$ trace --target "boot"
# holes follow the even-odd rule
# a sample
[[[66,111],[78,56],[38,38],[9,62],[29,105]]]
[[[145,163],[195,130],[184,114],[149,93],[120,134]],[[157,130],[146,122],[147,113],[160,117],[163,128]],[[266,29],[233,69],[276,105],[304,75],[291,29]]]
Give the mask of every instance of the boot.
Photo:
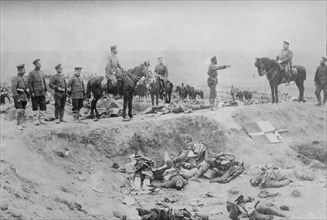
[[[19,130],[23,130],[22,121],[22,110],[21,109],[17,109],[16,111],[16,115],[17,127]]]
[[[68,122],[63,119],[65,111],[65,109],[61,109],[60,114],[60,122],[65,123],[66,123]]]
[[[22,109],[21,122],[22,127],[24,128],[28,127],[24,124],[26,122],[26,118],[25,111],[26,110]]]
[[[33,122],[35,126],[36,124],[36,126],[40,125],[40,123],[38,119],[38,111],[33,111]]]
[[[134,189],[138,191],[142,190],[141,189],[141,178],[139,177],[135,177],[134,180]]]
[[[317,94],[316,97],[317,95],[317,99],[318,103],[314,106],[321,106],[322,104],[321,98],[319,94],[319,97]]]
[[[42,124],[46,125],[47,123],[44,119],[45,111],[43,110],[44,111],[39,111],[39,117],[38,117],[40,124]]]

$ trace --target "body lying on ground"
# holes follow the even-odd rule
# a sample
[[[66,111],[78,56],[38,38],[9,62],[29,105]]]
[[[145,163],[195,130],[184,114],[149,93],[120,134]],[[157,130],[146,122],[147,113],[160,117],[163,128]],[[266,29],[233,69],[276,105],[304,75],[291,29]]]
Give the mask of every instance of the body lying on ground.
[[[121,220],[209,220],[208,216],[199,214],[197,213],[192,213],[185,209],[161,209],[155,208],[148,210],[149,209],[137,208],[135,212],[133,209],[133,213],[129,215],[116,211],[113,212],[114,216],[115,216]]]
[[[306,180],[311,181],[315,178],[313,177],[315,176],[313,172],[299,170],[291,169],[281,169],[277,167],[274,167],[267,165],[263,167],[262,167],[260,172],[254,177],[250,180],[251,185],[256,187],[257,186],[264,188],[278,188],[283,187],[293,182],[300,180]]]
[[[272,220],[274,215],[280,217],[287,218],[289,217],[283,213],[284,212],[279,211],[277,207],[274,204],[265,202],[258,201],[256,202],[253,198],[249,197],[245,197],[241,195],[233,202],[227,202],[227,211],[228,209],[230,219],[235,220]]]

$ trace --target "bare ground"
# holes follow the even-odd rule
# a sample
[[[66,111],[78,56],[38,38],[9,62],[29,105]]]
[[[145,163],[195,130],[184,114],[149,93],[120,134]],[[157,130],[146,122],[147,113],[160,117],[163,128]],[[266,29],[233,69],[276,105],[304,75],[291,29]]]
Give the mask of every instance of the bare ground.
[[[304,104],[292,103],[284,103],[276,105],[267,104],[263,105],[220,108],[216,111],[202,110],[189,114],[147,115],[137,115],[131,122],[122,122],[121,118],[102,119],[96,123],[88,119],[88,124],[75,124],[71,123],[56,125],[53,121],[47,126],[34,126],[28,121],[28,128],[23,131],[17,131],[13,121],[4,120],[3,114],[1,120],[1,174],[1,210],[0,218],[10,219],[113,219],[112,210],[129,211],[138,207],[152,208],[165,197],[178,199],[170,206],[197,210],[209,215],[211,219],[228,219],[226,205],[228,190],[235,189],[246,195],[258,198],[259,189],[251,186],[249,180],[253,173],[252,166],[270,163],[281,167],[292,166],[302,169],[311,169],[317,175],[314,181],[298,183],[278,189],[270,189],[271,192],[280,192],[281,196],[267,200],[279,205],[290,205],[290,210],[287,214],[293,219],[326,219],[326,156],[326,124],[326,109],[314,107],[312,101]],[[245,161],[246,172],[228,184],[210,183],[204,179],[199,182],[190,182],[183,191],[162,190],[156,195],[132,195],[136,202],[131,208],[120,201],[126,196],[122,191],[122,187],[125,183],[124,175],[111,168],[113,162],[123,165],[128,161],[128,156],[138,149],[156,160],[157,165],[161,165],[164,151],[168,150],[175,156],[181,148],[181,139],[184,134],[191,134],[195,140],[200,140],[208,146],[210,153],[225,151],[233,152],[239,160]],[[260,145],[253,142],[242,128],[241,122],[268,120],[278,129],[288,128],[289,132],[281,134],[287,142],[271,145]],[[290,196],[293,189],[299,189],[302,196],[295,198]],[[213,192],[214,198],[204,198],[200,196],[207,192]],[[199,200],[204,206],[197,205],[195,200]],[[66,119],[71,120],[68,114]],[[144,108],[139,106],[140,111]]]

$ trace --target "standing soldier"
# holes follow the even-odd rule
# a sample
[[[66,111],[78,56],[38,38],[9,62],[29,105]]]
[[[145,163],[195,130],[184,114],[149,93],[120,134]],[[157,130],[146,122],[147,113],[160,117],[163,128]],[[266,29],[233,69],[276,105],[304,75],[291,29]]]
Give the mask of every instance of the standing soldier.
[[[209,99],[210,103],[210,107],[213,112],[214,109],[215,101],[217,94],[216,87],[218,83],[218,74],[217,70],[220,70],[225,69],[232,66],[229,65],[217,66],[217,61],[216,56],[215,56],[211,58],[211,63],[209,66],[207,74],[209,75],[207,82],[210,89],[210,95]]]
[[[35,69],[29,73],[28,78],[28,86],[30,94],[32,98],[32,99],[33,120],[35,125],[44,124],[48,124],[44,121],[44,117],[46,110],[46,101],[45,97],[47,90],[44,73],[41,69],[41,64],[40,59],[36,59],[33,63],[35,65]]]
[[[167,80],[168,76],[168,70],[167,66],[163,64],[163,57],[159,57],[158,60],[159,64],[155,67],[155,71],[154,72],[158,74],[160,78],[161,84],[161,86],[160,93],[164,92],[165,86],[165,81]]]
[[[72,106],[73,106],[72,110],[74,121],[80,123],[80,118],[79,120],[80,114],[80,110],[83,106],[83,101],[85,94],[84,86],[83,82],[80,78],[80,75],[82,67],[75,67],[75,72],[73,77],[69,80],[67,84],[67,88],[70,88],[71,92]]]
[[[327,67],[325,63],[327,60],[325,57],[322,57],[322,59],[319,66],[316,71],[314,81],[316,87],[316,91],[315,92],[318,102],[316,105],[317,106],[323,105],[322,104],[321,98],[320,94],[322,90],[324,95],[323,102],[324,106],[326,104],[327,96]]]
[[[117,91],[116,94],[114,94],[116,97],[116,99],[120,98],[122,93],[121,88],[122,90],[121,79],[123,69],[120,64],[117,55],[118,51],[117,49],[117,45],[113,46],[111,46],[111,52],[109,56],[108,57],[105,69],[105,72],[107,80],[111,80],[112,85],[115,87],[117,87]]]
[[[58,64],[55,68],[57,72],[57,74],[53,76],[50,80],[49,87],[55,91],[54,93],[55,107],[55,120],[57,124],[61,122],[66,123],[66,121],[62,118],[64,117],[65,107],[67,95],[67,91],[66,82],[63,76],[62,71],[62,65]]]
[[[285,41],[284,40],[283,48],[280,53],[276,58],[276,60],[280,65],[283,68],[281,68],[284,72],[284,77],[283,82],[285,82],[288,84],[290,83],[291,73],[292,60],[293,56],[293,52],[290,50],[289,49],[289,42]]]
[[[12,80],[12,92],[14,100],[14,104],[16,111],[17,128],[21,130],[26,126],[23,125],[23,121],[25,116],[25,110],[27,103],[28,98],[27,85],[23,77],[25,73],[25,69],[24,64],[19,64],[21,65],[17,65],[18,74]]]

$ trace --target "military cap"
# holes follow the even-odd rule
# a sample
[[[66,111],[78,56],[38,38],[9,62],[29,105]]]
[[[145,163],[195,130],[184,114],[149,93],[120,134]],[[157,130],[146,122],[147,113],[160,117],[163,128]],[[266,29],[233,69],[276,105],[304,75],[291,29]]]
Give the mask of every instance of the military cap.
[[[81,67],[74,67],[75,70],[79,70],[83,68]]]
[[[211,58],[211,62],[212,61],[216,60],[216,56],[215,56]]]
[[[59,64],[55,66],[55,69],[62,68],[62,66],[63,65]]]
[[[327,59],[327,58],[323,57],[322,58],[326,63]]]
[[[289,45],[290,43],[286,41],[282,41],[285,42],[283,43]]]
[[[33,64],[36,65],[36,63],[40,61],[40,59],[37,59],[33,61]]]
[[[117,45],[112,46],[110,47],[111,49],[111,51],[117,48]]]
[[[16,66],[18,70],[24,68],[25,64],[20,64]]]

